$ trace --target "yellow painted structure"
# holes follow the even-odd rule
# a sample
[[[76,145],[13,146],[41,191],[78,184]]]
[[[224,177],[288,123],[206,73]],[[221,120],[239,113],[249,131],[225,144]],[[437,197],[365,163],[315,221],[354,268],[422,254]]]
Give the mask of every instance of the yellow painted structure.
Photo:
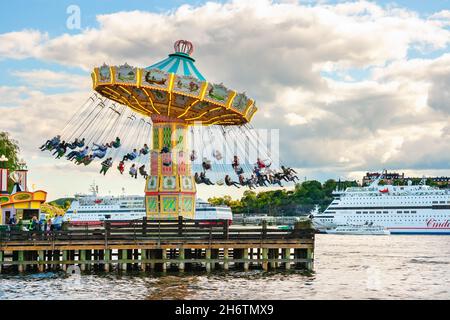
[[[39,216],[41,206],[46,200],[47,196],[47,192],[39,190],[35,192],[18,192],[14,194],[10,195],[2,195],[0,198],[0,207],[1,211],[0,220],[0,225],[5,224],[7,213],[10,216],[15,215],[17,221],[21,219],[28,218],[23,214],[30,210],[34,210],[31,212],[37,213]]]

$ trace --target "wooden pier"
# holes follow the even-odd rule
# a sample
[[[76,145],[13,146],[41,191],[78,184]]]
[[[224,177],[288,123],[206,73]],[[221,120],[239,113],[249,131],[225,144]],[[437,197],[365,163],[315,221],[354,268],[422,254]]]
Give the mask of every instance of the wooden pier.
[[[59,270],[72,271],[77,268],[81,271],[98,271],[102,272],[121,271],[168,272],[172,271],[181,272],[191,270],[240,270],[261,269],[265,270],[296,269],[312,270],[314,257],[314,229],[303,229],[298,226],[291,230],[283,230],[267,227],[265,223],[260,227],[229,227],[225,221],[216,221],[213,226],[206,221],[180,220],[176,221],[153,221],[106,222],[100,227],[78,227],[63,231],[54,231],[50,233],[10,230],[0,231],[0,273],[11,272],[41,272]]]

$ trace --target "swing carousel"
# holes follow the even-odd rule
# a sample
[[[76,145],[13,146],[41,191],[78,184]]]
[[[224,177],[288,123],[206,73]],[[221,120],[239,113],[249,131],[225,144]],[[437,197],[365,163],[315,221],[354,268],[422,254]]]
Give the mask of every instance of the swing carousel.
[[[145,180],[145,204],[148,218],[171,219],[181,217],[194,218],[196,195],[196,184],[257,188],[259,186],[282,185],[281,181],[295,181],[294,170],[283,167],[279,172],[271,164],[273,155],[249,123],[257,110],[254,100],[221,84],[209,83],[196,67],[192,57],[193,45],[189,41],[179,40],[174,45],[175,52],[162,61],[145,68],[134,67],[126,64],[119,66],[109,66],[105,64],[94,69],[92,75],[94,93],[66,124],[61,133],[41,146],[42,151],[50,150],[56,158],[65,158],[80,166],[86,166],[95,161],[101,162],[100,174],[105,175],[111,167],[117,166],[116,174],[128,175],[135,180],[141,175]],[[253,159],[247,156],[249,147],[258,151]],[[150,163],[148,172],[145,166]]]

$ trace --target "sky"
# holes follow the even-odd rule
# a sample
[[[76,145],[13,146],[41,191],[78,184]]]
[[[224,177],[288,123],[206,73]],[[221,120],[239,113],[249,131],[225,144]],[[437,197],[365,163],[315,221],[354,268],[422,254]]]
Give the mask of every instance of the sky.
[[[428,1],[410,0],[384,1],[166,1],[110,0],[84,1],[18,0],[0,3],[0,130],[9,132],[20,143],[21,155],[28,163],[30,187],[48,191],[50,199],[86,191],[94,178],[102,193],[119,194],[124,187],[128,194],[142,194],[143,184],[112,173],[100,178],[95,166],[84,168],[74,167],[62,160],[57,161],[36,149],[42,142],[58,133],[73,114],[92,93],[90,71],[105,62],[112,65],[128,64],[145,68],[172,53],[173,43],[180,38],[194,42],[196,65],[208,81],[224,84],[255,99],[259,109],[252,121],[254,128],[280,129],[280,161],[297,168],[302,179],[360,179],[366,171],[394,170],[415,176],[450,175],[450,0]],[[207,188],[200,186],[199,197],[229,194],[236,198],[242,190],[222,188]],[[70,24],[74,8],[80,12],[80,25]]]

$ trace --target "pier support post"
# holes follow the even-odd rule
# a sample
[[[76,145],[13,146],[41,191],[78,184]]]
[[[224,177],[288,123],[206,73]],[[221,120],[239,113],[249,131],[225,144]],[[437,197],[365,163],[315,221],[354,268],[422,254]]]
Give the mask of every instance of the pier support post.
[[[290,250],[289,248],[286,248],[282,249],[282,255],[283,259],[284,259],[288,260],[285,262],[285,269],[288,270],[290,269]]]
[[[164,260],[166,259],[167,259],[167,251],[166,249],[162,249],[161,252],[162,252],[161,256],[163,260]],[[164,274],[167,270],[167,263],[164,261],[163,262],[162,265],[162,272],[164,272]]]
[[[66,271],[67,269],[68,253],[68,251],[66,250],[64,250],[62,256],[62,267],[63,271]]]
[[[79,259],[80,267],[81,271],[85,271],[86,269],[86,250],[80,250],[79,253]]]
[[[180,272],[184,272],[185,268],[185,250],[182,246],[180,249],[179,247],[179,257],[178,257],[180,261],[179,264],[179,270]]]
[[[19,261],[18,270],[21,274],[22,273],[25,271],[24,264],[23,265],[24,259],[24,251],[18,251],[18,263]]]
[[[3,266],[2,262],[3,264],[4,259],[4,255],[3,251],[0,251],[0,275],[2,272]]]
[[[147,256],[147,250],[145,249],[141,249],[140,262],[140,269],[145,272],[147,268],[147,262],[146,264]]]
[[[109,272],[110,270],[111,252],[111,250],[107,249],[105,249],[104,254],[104,259],[105,263],[104,264],[104,270],[105,272]]]
[[[45,266],[45,251],[41,250],[42,251],[38,251],[38,260],[39,262],[38,267],[38,271],[40,272],[44,272]]]
[[[248,260],[243,263],[243,265],[244,271],[248,271],[249,269],[249,261],[248,263],[249,255],[248,248],[244,248],[242,254],[243,252],[242,257],[242,259]]]
[[[205,255],[206,260],[207,260],[205,265],[206,267],[206,271],[209,272],[211,271],[211,249],[206,249],[206,253],[205,251],[206,257]]]
[[[223,269],[225,270],[229,270],[229,261],[228,263],[229,256],[229,252],[228,248],[224,248],[223,254],[224,258]]]
[[[121,255],[120,259],[121,263],[121,270],[126,271],[127,271],[127,264],[125,260],[129,259],[128,258],[128,250],[124,249],[121,250]]]
[[[269,251],[268,255],[269,259],[278,259],[279,254],[278,249],[269,249]],[[273,261],[272,260],[269,264],[270,269],[274,270],[275,269],[277,268],[277,262]]]
[[[262,263],[262,267],[264,271],[268,271],[268,260],[267,262],[268,256],[268,248],[262,248],[262,257],[263,261]]]
[[[150,261],[150,262],[149,266],[151,271],[154,271],[155,269],[155,264],[154,260],[156,257],[156,255],[155,250],[149,250],[148,254]]]
[[[313,270],[313,266],[314,252],[312,248],[308,248],[307,251],[307,257],[308,261],[307,264],[307,268],[310,272],[311,271]]]

